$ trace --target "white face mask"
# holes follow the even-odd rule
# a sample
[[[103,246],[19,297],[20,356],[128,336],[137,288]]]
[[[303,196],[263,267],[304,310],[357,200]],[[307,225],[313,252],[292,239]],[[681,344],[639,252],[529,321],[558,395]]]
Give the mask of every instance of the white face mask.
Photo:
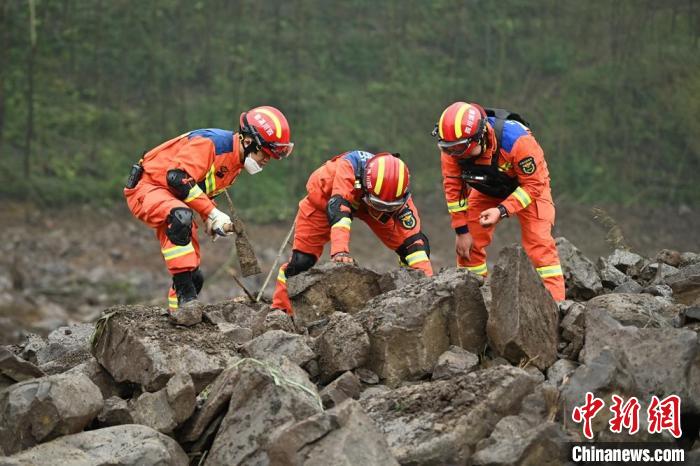
[[[256,174],[262,171],[263,169],[252,157],[248,156],[247,158],[246,156],[244,163],[244,167],[247,172],[252,175]]]

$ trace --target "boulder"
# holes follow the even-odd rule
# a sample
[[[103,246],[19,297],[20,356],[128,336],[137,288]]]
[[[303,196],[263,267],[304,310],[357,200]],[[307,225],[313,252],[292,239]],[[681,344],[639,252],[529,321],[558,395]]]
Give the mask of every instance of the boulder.
[[[89,360],[74,367],[66,372],[68,374],[76,374],[81,373],[87,376],[100,390],[104,399],[116,396],[119,397],[129,397],[133,391],[133,387],[126,383],[117,383],[111,375],[97,362],[96,358],[91,356]]]
[[[477,443],[488,436],[501,418],[519,413],[523,398],[535,388],[535,381],[522,369],[509,366],[498,366],[493,368],[434,382],[421,383],[392,390],[373,393],[371,397],[363,398],[360,403],[385,435],[393,454],[401,464],[468,464]]]
[[[262,359],[274,361],[278,361],[280,357],[286,357],[295,364],[302,366],[312,360],[315,356],[313,350],[307,345],[304,337],[300,335],[280,330],[271,330],[253,339],[242,347],[241,352],[243,356],[258,359]]]
[[[271,464],[303,464],[308,466],[343,465],[350,466],[360,465],[367,466],[399,465],[390,450],[386,440],[372,420],[364,412],[360,404],[352,400],[347,400],[338,406],[322,413],[317,414],[276,432],[266,448]]]
[[[306,272],[289,278],[287,282],[288,292],[294,311],[296,324],[304,326],[323,318],[336,311],[349,313],[353,313],[362,309],[369,300],[381,293],[379,282],[380,275],[373,271],[350,264],[338,264],[330,262],[312,268]]]
[[[363,327],[348,314],[337,312],[330,315],[329,322],[317,340],[317,349],[321,382],[326,383],[338,376],[338,374],[363,366],[367,363],[370,350],[370,340]]]
[[[586,309],[586,332],[584,349],[581,354],[584,364],[589,365],[601,352],[606,347],[616,348],[622,358],[629,361],[629,373],[634,375],[639,390],[634,394],[641,399],[647,400],[653,394],[664,396],[674,393],[682,397],[684,409],[696,412],[700,411],[700,352],[697,333],[688,329],[666,328],[640,328],[622,325],[614,319],[604,310],[594,307]]]
[[[570,306],[567,313],[561,321],[560,325],[561,337],[562,343],[566,343],[561,352],[564,357],[574,360],[578,358],[579,353],[583,346],[585,333],[585,320],[584,305],[580,303],[575,303]]]
[[[405,286],[410,285],[420,280],[425,277],[424,273],[420,270],[404,267],[400,267],[392,270],[380,276],[379,281],[378,281],[381,293],[386,293],[386,292],[402,288]]]
[[[671,287],[674,293],[675,300],[687,305],[700,304],[700,262],[683,267],[677,273],[665,278],[665,283]]]
[[[222,422],[204,465],[208,466],[219,465],[260,464],[269,464],[269,459],[266,450],[273,433],[279,427],[295,423],[315,414],[322,412],[322,404],[314,386],[306,377],[300,377],[299,372],[287,372],[282,368],[271,363],[246,358],[235,363],[230,374],[231,394],[228,411]]]
[[[253,333],[252,329],[225,322],[221,322],[216,324],[220,332],[228,339],[234,342],[235,344],[242,345],[252,340],[253,338]]]
[[[358,399],[360,395],[362,388],[360,381],[355,374],[349,371],[344,373],[321,390],[320,394],[323,404],[326,409],[336,406],[348,399]]]
[[[432,374],[432,380],[438,380],[450,378],[454,376],[463,375],[476,369],[479,364],[479,358],[477,355],[457,346],[451,346],[448,350],[439,357]]]
[[[121,425],[66,436],[35,447],[8,458],[0,458],[0,464],[16,466],[53,466],[58,464],[73,465],[108,466],[118,465],[149,466],[189,466],[189,458],[176,441],[148,427],[139,425]]]
[[[615,293],[596,297],[586,303],[586,312],[594,308],[601,309],[623,325],[630,325],[641,328],[648,327],[670,327],[677,312],[665,301],[648,294]]]
[[[431,373],[440,355],[452,344],[479,353],[485,345],[485,327],[487,313],[479,287],[480,281],[465,270],[448,269],[433,277],[425,278],[416,283],[380,296],[367,303],[366,307],[355,316],[370,337],[370,353],[367,366],[390,386],[397,386],[401,381],[421,379]]]
[[[611,255],[607,257],[607,260],[611,265],[627,275],[634,278],[639,276],[640,272],[649,261],[640,255],[626,249],[616,249]]]
[[[700,254],[692,252],[682,252],[680,258],[681,258],[680,262],[679,267],[683,268],[684,267],[695,264],[700,263]]]
[[[557,388],[561,387],[579,366],[575,361],[564,359],[559,359],[547,370],[546,377],[547,382]]]
[[[642,292],[650,295],[657,296],[665,298],[672,298],[673,294],[673,291],[670,286],[663,284],[653,284],[647,286],[643,288]]]
[[[230,301],[217,304],[204,306],[203,311],[203,319],[208,322],[213,324],[226,323],[236,325],[242,328],[247,328],[252,329],[260,316],[262,311],[254,306],[239,302],[234,301]]]
[[[101,427],[109,427],[119,425],[134,424],[134,422],[131,411],[129,408],[127,401],[115,396],[104,400],[104,404],[103,408],[97,417],[97,424]]]
[[[610,289],[614,289],[630,279],[621,271],[617,268],[606,258],[600,257],[597,264],[597,269],[601,280],[601,284],[606,288]]]
[[[36,354],[37,362],[41,369],[48,374],[55,374],[64,372],[92,358],[90,351],[90,340],[95,328],[94,324],[76,324],[71,326],[60,327],[49,334],[47,340],[47,344],[39,349]]]
[[[92,350],[99,363],[108,371],[117,382],[130,382],[139,384],[149,391],[156,391],[165,387],[167,381],[177,373],[187,373],[193,378],[196,393],[213,380],[226,366],[229,359],[236,355],[235,344],[219,332],[216,325],[203,322],[191,328],[176,327],[170,323],[161,308],[146,306],[119,306],[107,310],[105,315],[97,323]]]
[[[258,336],[272,330],[282,330],[289,333],[295,333],[296,329],[293,320],[283,310],[275,310],[270,312],[262,312],[256,321],[253,328],[253,336]]]
[[[0,454],[12,454],[40,443],[57,437],[82,431],[97,415],[102,409],[103,399],[98,387],[93,384],[88,377],[81,374],[59,374],[29,380],[12,385],[0,393]]]
[[[597,272],[594,264],[577,248],[565,238],[559,236],[556,240],[556,244],[566,285],[566,297],[570,299],[589,299],[596,296],[602,292],[602,284]]]
[[[43,371],[33,364],[20,358],[6,348],[7,347],[0,346],[0,374],[17,382],[31,379],[41,377],[45,375]]]
[[[193,382],[189,374],[178,373],[169,380],[165,388],[153,393],[145,392],[131,403],[130,409],[135,423],[146,425],[162,433],[170,434],[180,425],[186,421],[194,411],[196,402]]]
[[[643,289],[643,286],[634,280],[629,279],[618,286],[614,288],[612,292],[618,294],[627,294],[642,293]]]
[[[493,300],[487,323],[487,333],[490,346],[498,353],[515,365],[528,360],[539,369],[544,370],[556,360],[558,337],[558,308],[554,300],[546,289],[526,254],[520,246],[511,246],[502,250],[494,270],[491,282]]]

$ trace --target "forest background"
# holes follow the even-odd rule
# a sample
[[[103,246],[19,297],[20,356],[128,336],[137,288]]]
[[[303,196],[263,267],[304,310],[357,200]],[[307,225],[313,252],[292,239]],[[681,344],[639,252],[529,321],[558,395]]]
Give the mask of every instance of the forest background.
[[[107,0],[0,0],[0,197],[45,207],[91,204],[111,206],[121,202],[121,191],[130,167],[143,151],[188,130],[209,127],[237,129],[238,114],[251,106],[267,104],[283,109],[291,124],[295,150],[291,159],[269,165],[261,176],[243,176],[232,189],[233,199],[247,220],[265,222],[291,218],[309,174],[326,159],[350,149],[399,151],[410,166],[415,196],[437,202],[441,197],[438,153],[430,133],[444,106],[461,99],[522,113],[546,152],[556,200],[585,205],[600,203],[633,207],[698,205],[700,197],[700,2],[693,0],[589,0],[416,1],[322,0],[277,1]]]

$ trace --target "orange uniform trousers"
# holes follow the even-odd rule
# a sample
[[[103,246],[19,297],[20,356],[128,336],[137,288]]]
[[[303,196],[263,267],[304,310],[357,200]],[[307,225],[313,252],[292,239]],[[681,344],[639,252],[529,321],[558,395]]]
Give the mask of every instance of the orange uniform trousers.
[[[565,300],[565,285],[557,249],[551,231],[555,218],[555,211],[553,203],[546,199],[535,199],[531,204],[516,214],[521,227],[522,244],[524,249],[543,281],[545,286],[556,302]],[[458,256],[457,261],[459,267],[466,268],[474,273],[484,275],[488,272],[486,262],[486,247],[491,243],[494,230],[494,226],[486,228],[479,224],[479,214],[486,209],[495,207],[501,203],[502,199],[491,197],[472,189],[468,198],[467,224],[473,239],[469,260]]]

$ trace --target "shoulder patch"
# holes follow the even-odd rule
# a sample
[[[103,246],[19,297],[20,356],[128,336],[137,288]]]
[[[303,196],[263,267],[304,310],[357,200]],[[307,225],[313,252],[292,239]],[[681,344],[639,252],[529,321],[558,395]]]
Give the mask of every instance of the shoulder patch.
[[[417,223],[416,219],[411,209],[409,208],[403,210],[399,215],[399,220],[403,228],[409,230],[414,229]]]
[[[526,175],[532,175],[536,170],[536,164],[534,158],[531,156],[529,156],[518,162],[518,165],[522,171]]]

